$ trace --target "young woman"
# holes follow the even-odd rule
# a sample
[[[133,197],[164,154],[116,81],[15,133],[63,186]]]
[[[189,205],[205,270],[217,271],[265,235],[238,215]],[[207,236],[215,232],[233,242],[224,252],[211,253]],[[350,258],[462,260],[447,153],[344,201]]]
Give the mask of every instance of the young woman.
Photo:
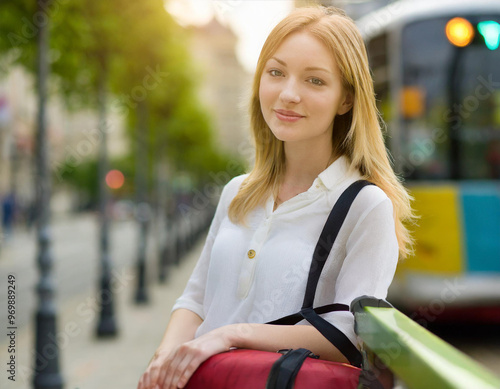
[[[328,215],[341,193],[354,181],[364,178],[378,185],[365,187],[355,200],[332,249],[317,288],[315,306],[337,303],[349,304],[363,294],[385,299],[399,256],[405,257],[410,250],[411,238],[402,221],[413,219],[409,196],[392,170],[383,141],[364,44],[355,25],[343,12],[333,8],[308,7],[295,10],[275,27],[264,44],[257,66],[250,105],[251,123],[256,149],[255,165],[250,173],[232,179],[224,188],[203,251],[183,294],[177,301],[163,339],[139,384],[137,389],[182,388],[200,364],[212,355],[226,351],[232,347],[272,351],[304,347],[328,360],[346,362],[346,358],[313,327],[304,321],[292,326],[281,326],[262,324],[300,310],[313,251]],[[356,344],[352,313],[343,311],[321,315]]]

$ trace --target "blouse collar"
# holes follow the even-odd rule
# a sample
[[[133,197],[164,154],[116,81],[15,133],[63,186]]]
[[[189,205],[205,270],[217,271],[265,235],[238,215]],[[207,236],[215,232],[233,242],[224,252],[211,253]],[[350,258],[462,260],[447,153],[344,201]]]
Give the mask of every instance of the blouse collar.
[[[325,187],[329,192],[336,187],[351,175],[351,167],[347,157],[341,156],[328,166],[324,171],[320,173],[314,181],[312,186],[306,191],[287,201],[275,211],[273,211],[274,203],[275,200],[273,195],[269,196],[265,206],[265,209],[268,216],[275,213],[282,213],[283,209],[290,210],[289,208],[290,204],[296,203],[301,198],[311,198],[311,196],[315,197],[324,191]]]
[[[333,187],[344,179],[345,179],[349,172],[350,164],[346,156],[343,155],[338,158],[331,164],[322,172],[318,175],[317,180],[323,184],[330,191]]]

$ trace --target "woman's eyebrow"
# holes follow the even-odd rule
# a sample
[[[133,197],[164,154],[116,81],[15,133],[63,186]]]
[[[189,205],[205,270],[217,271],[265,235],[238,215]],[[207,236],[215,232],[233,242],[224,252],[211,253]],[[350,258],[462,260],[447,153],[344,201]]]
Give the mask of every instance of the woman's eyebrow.
[[[314,70],[315,71],[321,71],[326,72],[331,74],[332,72],[324,68],[318,67],[306,67],[305,70],[308,71]]]
[[[285,62],[275,57],[271,57],[270,59],[273,59],[282,65],[286,67],[287,65]]]
[[[307,67],[306,66],[305,71],[317,70],[315,71],[323,71],[331,74],[332,72],[324,68],[318,67]],[[271,57],[270,59],[273,59],[282,65],[286,67],[288,65],[284,61],[275,57]]]

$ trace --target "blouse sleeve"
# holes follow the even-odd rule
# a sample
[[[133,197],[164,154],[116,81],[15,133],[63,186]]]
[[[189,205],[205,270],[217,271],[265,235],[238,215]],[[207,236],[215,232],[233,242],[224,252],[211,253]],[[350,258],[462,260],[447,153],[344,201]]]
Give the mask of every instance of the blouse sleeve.
[[[190,277],[182,295],[177,299],[172,309],[172,312],[178,309],[183,308],[188,309],[197,314],[200,318],[205,319],[205,313],[203,307],[208,270],[210,262],[211,253],[214,241],[222,221],[227,215],[229,205],[232,199],[236,194],[239,187],[238,183],[242,182],[245,175],[234,178],[225,185],[222,191],[216,210],[214,217],[211,223],[204,247],[197,263]]]
[[[363,295],[373,296],[381,299],[386,298],[388,290],[394,276],[398,260],[399,249],[395,231],[392,202],[386,197],[379,202],[361,218],[356,223],[346,243],[346,256],[335,285],[335,302],[349,305],[356,298]],[[351,312],[342,311],[334,312],[323,315],[325,319],[332,323],[348,337],[354,345],[358,344],[354,330],[354,318]]]

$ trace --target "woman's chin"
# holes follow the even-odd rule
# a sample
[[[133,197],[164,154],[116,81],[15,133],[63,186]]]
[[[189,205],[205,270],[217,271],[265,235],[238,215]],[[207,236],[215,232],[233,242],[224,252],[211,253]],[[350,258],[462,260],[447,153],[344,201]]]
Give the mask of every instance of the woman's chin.
[[[291,142],[296,141],[298,140],[296,134],[287,133],[283,132],[279,131],[281,132],[273,132],[274,136],[279,140],[285,142]]]

